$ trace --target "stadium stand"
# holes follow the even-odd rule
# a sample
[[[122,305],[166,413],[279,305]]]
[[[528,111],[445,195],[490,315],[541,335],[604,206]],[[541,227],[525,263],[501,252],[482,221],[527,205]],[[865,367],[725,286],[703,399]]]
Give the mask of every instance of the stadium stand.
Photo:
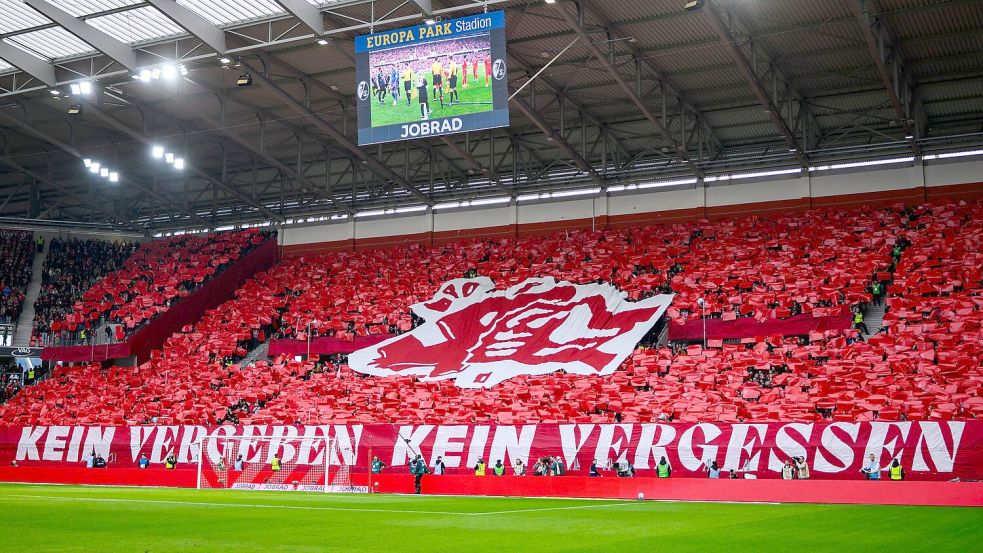
[[[81,330],[89,330],[107,322],[124,325],[127,335],[167,310],[176,301],[187,296],[197,287],[226,268],[264,241],[267,236],[255,229],[241,231],[195,235],[179,235],[141,244],[119,269],[111,272],[88,288],[64,318],[51,322],[51,332],[57,335],[60,343],[78,342]]]
[[[27,287],[31,277],[31,267],[35,252],[32,233],[24,231],[0,230],[0,259],[4,260],[0,266],[0,319],[0,323],[9,324],[16,323],[20,315]]]
[[[592,233],[569,233],[517,240],[467,241],[430,249],[412,246],[383,251],[342,252],[286,260],[250,280],[232,299],[173,336],[148,362],[135,369],[89,365],[59,367],[51,379],[18,395],[0,410],[0,418],[15,424],[56,423],[230,423],[462,422],[763,421],[962,419],[983,416],[980,329],[983,302],[979,254],[983,204],[965,203],[815,212],[766,219],[726,220]],[[428,298],[443,281],[475,273],[492,277],[501,286],[533,276],[553,276],[576,282],[611,279],[635,299],[661,291],[676,291],[672,316],[683,321],[699,315],[693,304],[702,288],[713,308],[707,316],[762,318],[794,314],[793,306],[813,315],[865,305],[872,299],[866,286],[875,279],[889,284],[884,328],[865,341],[857,330],[844,328],[798,336],[757,336],[737,341],[711,340],[706,345],[676,342],[667,347],[641,347],[610,377],[586,377],[563,374],[517,377],[488,390],[459,389],[452,382],[421,382],[411,377],[369,377],[351,372],[342,356],[296,360],[284,356],[248,364],[238,363],[251,349],[271,335],[306,339],[308,334],[352,340],[358,336],[404,332],[416,324],[408,306]]]
[[[52,342],[52,323],[70,313],[74,305],[89,288],[98,280],[119,268],[136,249],[136,244],[124,242],[111,242],[99,240],[86,240],[57,238],[50,241],[50,249],[42,270],[41,291],[34,305],[35,314],[32,338],[32,344],[47,344]]]

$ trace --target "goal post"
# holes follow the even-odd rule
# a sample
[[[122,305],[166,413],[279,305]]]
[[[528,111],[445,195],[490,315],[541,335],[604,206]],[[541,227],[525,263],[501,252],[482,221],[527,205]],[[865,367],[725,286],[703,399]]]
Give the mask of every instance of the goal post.
[[[303,491],[349,493],[368,493],[368,486],[356,486],[352,478],[352,464],[358,452],[350,452],[346,458],[333,437],[274,437],[211,435],[202,439],[198,445],[197,487],[201,489],[216,488],[252,490]]]

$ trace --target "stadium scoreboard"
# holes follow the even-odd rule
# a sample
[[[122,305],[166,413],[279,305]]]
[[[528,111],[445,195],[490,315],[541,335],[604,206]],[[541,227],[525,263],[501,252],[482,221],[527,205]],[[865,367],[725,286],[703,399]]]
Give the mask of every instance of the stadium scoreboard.
[[[508,89],[506,58],[505,17],[503,10],[484,14],[358,36],[355,43],[358,140],[360,146],[509,126]]]

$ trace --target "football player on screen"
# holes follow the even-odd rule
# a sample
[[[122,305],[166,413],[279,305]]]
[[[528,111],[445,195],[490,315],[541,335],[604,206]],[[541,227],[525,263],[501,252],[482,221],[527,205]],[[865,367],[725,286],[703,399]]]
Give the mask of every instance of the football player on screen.
[[[439,58],[434,58],[434,61],[431,67],[432,73],[432,77],[433,95],[435,98],[439,98],[441,107],[444,107],[443,98],[443,67]]]

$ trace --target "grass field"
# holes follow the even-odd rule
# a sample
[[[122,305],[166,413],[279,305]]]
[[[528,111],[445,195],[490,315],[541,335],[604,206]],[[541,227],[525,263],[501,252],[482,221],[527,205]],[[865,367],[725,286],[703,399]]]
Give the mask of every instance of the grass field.
[[[371,495],[329,495],[283,492],[246,492],[2,484],[0,488],[0,545],[3,551],[185,552],[190,551],[282,551],[395,552],[399,551],[471,553],[489,551],[508,553],[551,552],[628,552],[825,551],[893,552],[902,551],[973,551],[983,539],[983,510],[970,508],[694,503]]]
[[[468,87],[463,87],[463,80],[459,79],[458,90],[461,104],[449,105],[450,93],[446,89],[445,79],[444,108],[441,107],[439,99],[433,96],[432,79],[431,75],[425,75],[429,84],[431,119],[442,117],[456,116],[493,110],[493,88],[491,83],[485,88],[484,63],[479,65],[479,77],[477,82],[472,81],[470,71]],[[421,120],[420,107],[415,95],[411,100],[410,105],[406,104],[402,82],[400,82],[400,99],[394,107],[392,96],[387,94],[382,105],[379,105],[375,96],[371,97],[371,116],[372,126],[382,126],[417,122]]]

